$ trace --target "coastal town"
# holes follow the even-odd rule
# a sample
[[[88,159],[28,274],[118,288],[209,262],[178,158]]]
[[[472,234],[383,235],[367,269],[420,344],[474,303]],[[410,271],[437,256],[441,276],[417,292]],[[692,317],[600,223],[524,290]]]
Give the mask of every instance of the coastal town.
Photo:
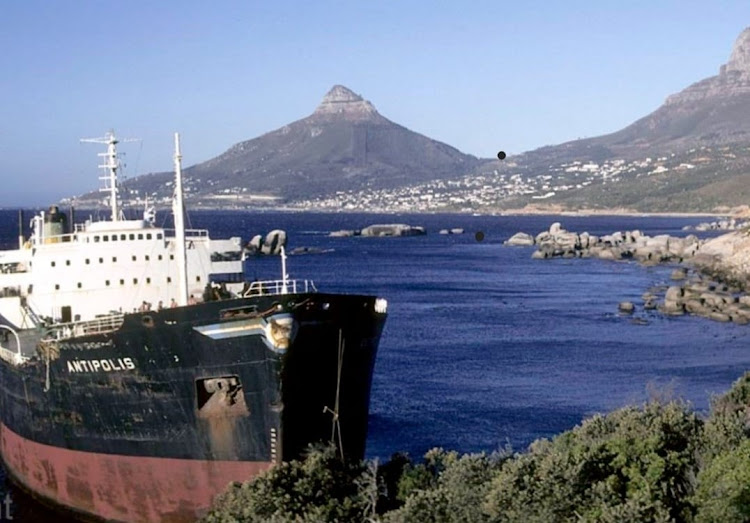
[[[454,180],[439,180],[408,186],[390,189],[349,191],[340,191],[331,196],[311,199],[292,203],[294,207],[305,210],[319,209],[370,212],[427,212],[444,211],[471,212],[502,208],[505,201],[536,203],[552,201],[588,187],[601,186],[602,190],[624,181],[642,178],[653,178],[669,173],[674,176],[711,164],[719,164],[736,160],[737,152],[726,148],[715,150],[709,147],[700,147],[682,153],[631,160],[617,159],[598,162],[590,161],[574,161],[548,166],[544,169],[531,168],[512,160],[506,164],[496,163],[497,168],[474,175],[466,175]]]

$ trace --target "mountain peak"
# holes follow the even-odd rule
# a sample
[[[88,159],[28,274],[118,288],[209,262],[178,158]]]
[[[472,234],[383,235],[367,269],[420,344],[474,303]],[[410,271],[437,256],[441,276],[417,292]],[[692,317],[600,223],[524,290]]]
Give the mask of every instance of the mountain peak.
[[[322,102],[323,104],[330,103],[342,103],[363,101],[362,97],[343,85],[337,84],[332,87],[324,97]]]
[[[322,103],[315,109],[314,115],[321,116],[341,116],[347,119],[365,119],[378,114],[374,106],[368,101],[348,88],[342,85],[334,85],[323,98]]]
[[[740,34],[734,44],[730,58],[725,67],[725,72],[736,71],[743,73],[750,73],[750,27],[748,27]]]

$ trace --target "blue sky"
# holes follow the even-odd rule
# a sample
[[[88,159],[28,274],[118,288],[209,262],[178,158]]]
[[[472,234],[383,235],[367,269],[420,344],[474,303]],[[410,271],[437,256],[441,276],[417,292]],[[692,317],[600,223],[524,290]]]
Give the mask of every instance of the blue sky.
[[[235,144],[309,115],[333,84],[343,84],[370,100],[384,116],[411,129],[480,157],[492,157],[500,148],[514,154],[545,145],[616,131],[657,108],[667,96],[719,71],[739,33],[750,24],[750,1],[645,1],[407,1],[173,1],[26,1],[0,3],[0,71],[0,175],[3,181],[0,199],[1,206],[38,205],[97,188],[98,145],[80,144],[78,138],[100,136],[112,128],[122,137],[138,137],[143,141],[123,145],[127,176],[172,169],[172,132],[181,132],[185,166],[210,159]]]

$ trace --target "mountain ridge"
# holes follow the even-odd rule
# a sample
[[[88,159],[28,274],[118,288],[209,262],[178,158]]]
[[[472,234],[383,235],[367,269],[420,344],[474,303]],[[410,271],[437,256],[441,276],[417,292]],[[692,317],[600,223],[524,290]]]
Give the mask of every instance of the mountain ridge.
[[[206,206],[250,206],[262,203],[293,205],[303,209],[420,210],[500,211],[540,205],[569,210],[625,208],[642,212],[705,212],[750,203],[750,26],[737,36],[727,62],[719,67],[716,75],[698,81],[669,96],[659,108],[614,133],[542,147],[507,158],[504,162],[477,158],[403,127],[380,115],[372,103],[342,85],[334,85],[310,115],[252,139],[237,143],[218,156],[185,169],[187,198]],[[139,196],[168,201],[170,172],[132,178],[127,184]]]
[[[237,143],[216,157],[183,169],[187,197],[205,205],[224,202],[249,205],[268,201],[276,203],[352,189],[375,189],[418,182],[436,177],[452,178],[471,172],[481,163],[479,159],[444,143],[434,140],[393,122],[380,114],[372,103],[342,85],[336,84],[328,91],[312,114],[254,138]],[[171,173],[156,173],[131,178],[126,185],[137,197],[165,201],[172,196],[168,192]],[[79,199],[100,199],[96,193],[89,193]]]

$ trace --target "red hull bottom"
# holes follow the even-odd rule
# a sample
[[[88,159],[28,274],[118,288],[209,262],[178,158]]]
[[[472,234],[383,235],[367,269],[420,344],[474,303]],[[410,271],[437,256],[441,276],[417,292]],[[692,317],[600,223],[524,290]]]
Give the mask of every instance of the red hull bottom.
[[[0,423],[0,446],[5,466],[12,477],[30,492],[64,507],[109,520],[154,522],[159,521],[194,521],[206,513],[216,495],[221,493],[231,481],[245,481],[271,466],[272,462],[209,461],[115,455],[68,450],[34,442],[21,437]]]

